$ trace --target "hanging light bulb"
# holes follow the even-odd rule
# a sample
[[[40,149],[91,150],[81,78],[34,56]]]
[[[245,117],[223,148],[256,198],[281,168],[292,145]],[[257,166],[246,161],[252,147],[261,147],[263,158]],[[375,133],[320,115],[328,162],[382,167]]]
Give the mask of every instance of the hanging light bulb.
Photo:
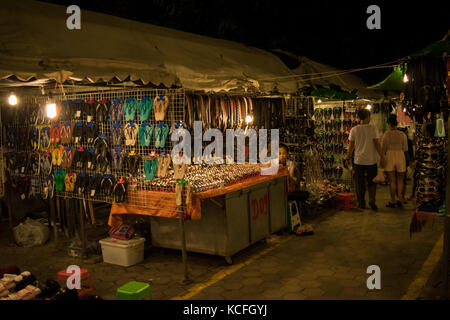
[[[253,122],[253,117],[251,115],[247,115],[245,119],[246,123],[248,124],[252,122]]]
[[[372,108],[372,106],[370,104],[366,106],[367,111],[368,110],[371,110]]]
[[[407,74],[405,73],[403,77],[403,82],[405,83],[409,81]]]
[[[322,103],[322,100],[320,99],[318,99],[318,103]]]
[[[54,103],[48,103],[46,106],[46,113],[48,118],[53,119],[55,116],[56,118],[56,104]]]
[[[15,94],[13,93],[11,93],[8,100],[9,104],[13,106],[16,105],[17,105],[18,101],[18,100]]]

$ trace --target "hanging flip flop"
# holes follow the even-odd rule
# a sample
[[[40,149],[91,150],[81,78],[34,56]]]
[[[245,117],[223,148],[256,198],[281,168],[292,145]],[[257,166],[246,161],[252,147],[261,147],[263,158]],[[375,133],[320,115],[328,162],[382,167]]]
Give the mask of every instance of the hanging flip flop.
[[[169,131],[169,126],[167,124],[163,124],[162,128],[161,129],[160,143],[159,146],[160,148],[164,148],[165,146],[166,141]]]
[[[132,97],[130,97],[126,99],[123,105],[123,108],[125,117],[125,121],[134,121],[136,116],[136,112],[138,105],[136,98]]]
[[[146,96],[147,97],[145,97],[139,101],[138,107],[139,111],[139,117],[140,121],[145,121],[149,120],[149,116],[152,109],[153,103],[153,99],[150,98]]]

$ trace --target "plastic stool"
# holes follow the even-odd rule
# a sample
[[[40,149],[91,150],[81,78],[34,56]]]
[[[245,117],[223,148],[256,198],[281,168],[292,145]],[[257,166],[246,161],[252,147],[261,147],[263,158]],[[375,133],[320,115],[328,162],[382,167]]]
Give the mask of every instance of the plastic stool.
[[[89,284],[89,286],[85,286],[81,285],[81,288],[85,290],[77,290],[79,296],[82,296],[88,293],[93,293],[94,290],[92,282],[89,273],[87,269],[80,269],[80,280],[87,280]],[[70,273],[66,273],[68,272],[65,270],[61,270],[63,271],[58,272],[57,281],[67,281],[68,278],[74,274]]]
[[[344,209],[344,211],[350,211],[351,205],[351,200],[354,200],[356,197],[357,196],[353,193],[338,193],[337,195],[337,199],[343,201],[343,206],[340,207]]]
[[[131,281],[117,289],[116,296],[116,300],[124,299],[129,300],[142,300],[147,294],[151,300],[153,300],[152,293],[151,289],[149,284],[141,282],[133,281]]]

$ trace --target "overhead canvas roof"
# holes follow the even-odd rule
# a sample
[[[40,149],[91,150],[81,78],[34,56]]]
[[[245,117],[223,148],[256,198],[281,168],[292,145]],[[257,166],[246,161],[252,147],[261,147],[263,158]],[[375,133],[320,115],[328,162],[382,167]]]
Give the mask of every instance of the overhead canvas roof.
[[[28,0],[15,1],[7,0],[2,2],[0,9],[0,80],[14,75],[20,80],[41,79],[54,79],[61,82],[67,79],[81,80],[86,78],[93,82],[115,79],[123,80],[127,78],[157,85],[163,84],[167,86],[180,85],[188,89],[214,91],[238,89],[254,89],[264,92],[270,92],[276,84],[279,92],[294,92],[297,88],[297,82],[281,83],[260,80],[284,77],[293,73],[273,54],[253,47],[249,47],[239,43],[211,38],[88,11],[81,9],[81,30],[69,30],[66,26],[66,19],[70,16],[65,12],[67,7]]]
[[[384,94],[368,88],[366,83],[360,78],[355,75],[331,66],[317,62],[306,57],[297,55],[283,50],[277,49],[273,53],[286,57],[297,63],[299,66],[290,70],[295,74],[300,76],[298,77],[287,77],[284,81],[290,81],[295,80],[302,84],[302,86],[309,86],[315,88],[321,87],[328,88],[331,86],[338,86],[345,91],[350,92],[357,88],[358,92],[358,96],[364,98],[380,98]]]

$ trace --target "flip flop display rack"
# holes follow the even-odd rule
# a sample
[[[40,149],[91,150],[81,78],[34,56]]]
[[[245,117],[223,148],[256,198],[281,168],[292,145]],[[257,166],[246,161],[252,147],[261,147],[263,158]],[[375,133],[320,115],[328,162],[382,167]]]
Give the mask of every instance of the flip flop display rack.
[[[315,105],[314,113],[315,127],[315,131],[319,143],[318,148],[322,156],[321,161],[324,179],[345,184],[351,188],[353,179],[345,178],[344,171],[345,170],[343,161],[349,146],[349,135],[351,128],[359,124],[359,120],[357,117],[358,105],[353,103],[327,103],[320,103]]]
[[[5,136],[7,172],[11,178],[13,189],[23,199],[31,197],[43,197],[44,199],[55,196],[112,203],[131,202],[126,197],[127,190],[152,190],[152,185],[148,182],[156,177],[167,175],[170,152],[172,148],[169,132],[173,123],[184,119],[184,90],[180,89],[157,90],[149,89],[97,91],[93,93],[72,93],[65,96],[52,97],[58,114],[52,121],[45,116],[48,97],[29,97],[21,108],[12,109],[5,124]],[[146,199],[135,199],[135,205],[139,205],[138,201],[144,203]]]

